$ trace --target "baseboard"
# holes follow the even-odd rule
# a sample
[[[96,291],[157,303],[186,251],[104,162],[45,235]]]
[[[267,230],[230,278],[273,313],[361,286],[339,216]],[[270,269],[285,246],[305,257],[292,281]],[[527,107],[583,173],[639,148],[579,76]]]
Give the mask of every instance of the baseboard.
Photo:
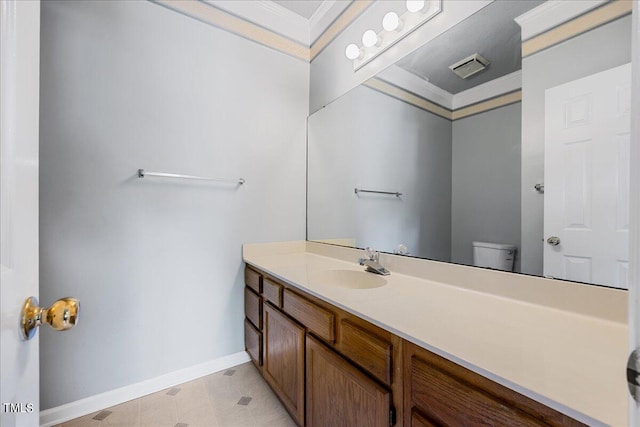
[[[119,404],[186,382],[232,367],[250,360],[248,354],[243,351],[197,365],[162,375],[158,377],[133,384],[86,398],[56,407],[41,411],[40,416],[40,427],[49,427],[73,419]]]

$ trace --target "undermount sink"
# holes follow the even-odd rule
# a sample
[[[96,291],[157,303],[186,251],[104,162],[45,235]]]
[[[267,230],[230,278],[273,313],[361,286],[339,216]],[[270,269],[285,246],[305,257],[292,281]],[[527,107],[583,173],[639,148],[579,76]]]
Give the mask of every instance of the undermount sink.
[[[355,289],[369,289],[381,287],[387,284],[387,280],[381,276],[369,272],[353,270],[324,270],[309,274],[309,281],[311,285],[333,285],[346,288]]]

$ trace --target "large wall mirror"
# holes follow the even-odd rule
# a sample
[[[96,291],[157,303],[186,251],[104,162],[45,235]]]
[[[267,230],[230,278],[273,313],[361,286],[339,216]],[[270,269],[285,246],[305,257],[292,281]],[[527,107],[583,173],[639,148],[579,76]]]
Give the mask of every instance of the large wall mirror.
[[[377,250],[454,263],[479,266],[621,288],[627,288],[630,97],[631,17],[627,12],[547,47],[523,52],[521,28],[514,19],[543,4],[543,0],[495,1],[369,80],[311,115],[308,122],[308,240]],[[486,67],[463,79],[449,68],[462,60],[468,61],[461,72]]]

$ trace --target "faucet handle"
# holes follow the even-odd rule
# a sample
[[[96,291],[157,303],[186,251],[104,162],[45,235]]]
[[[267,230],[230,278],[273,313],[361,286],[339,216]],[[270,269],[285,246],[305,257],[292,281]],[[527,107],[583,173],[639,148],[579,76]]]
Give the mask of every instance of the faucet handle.
[[[379,252],[376,251],[369,247],[368,247],[366,248],[365,249],[365,256],[370,260],[378,262],[379,258]]]

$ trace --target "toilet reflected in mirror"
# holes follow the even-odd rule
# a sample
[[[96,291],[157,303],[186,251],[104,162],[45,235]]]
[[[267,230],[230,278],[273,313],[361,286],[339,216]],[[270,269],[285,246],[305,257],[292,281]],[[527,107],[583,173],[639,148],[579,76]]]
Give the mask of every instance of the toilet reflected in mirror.
[[[472,242],[473,250],[473,266],[489,268],[505,271],[512,272],[517,249],[515,245],[509,244],[482,242],[476,241]]]

